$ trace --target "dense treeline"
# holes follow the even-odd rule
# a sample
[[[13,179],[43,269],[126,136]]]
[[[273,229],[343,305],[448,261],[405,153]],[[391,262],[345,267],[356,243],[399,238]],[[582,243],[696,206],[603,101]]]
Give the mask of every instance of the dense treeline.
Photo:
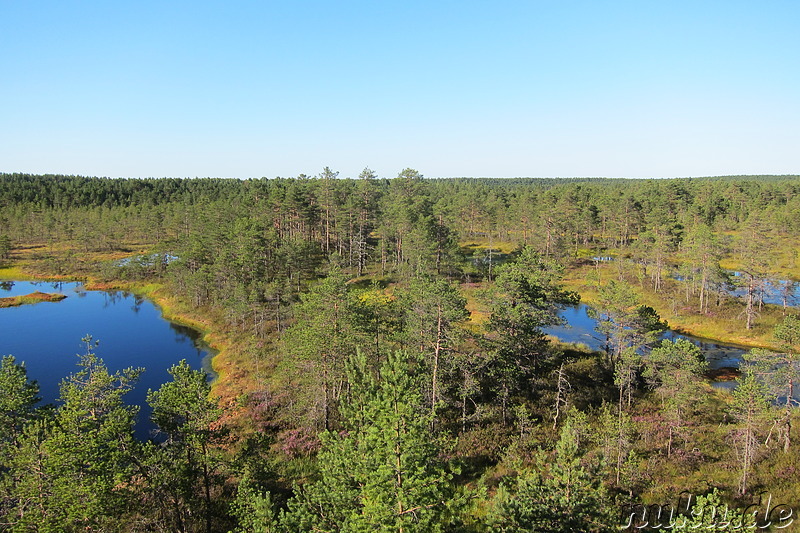
[[[800,498],[784,471],[800,456],[792,439],[800,330],[788,287],[782,311],[764,303],[766,280],[780,272],[797,272],[795,239],[800,228],[800,179],[791,176],[658,180],[556,179],[425,179],[412,168],[385,180],[366,168],[357,179],[342,179],[327,167],[316,177],[250,180],[118,180],[58,176],[0,175],[0,260],[27,261],[50,273],[158,284],[234,337],[238,368],[225,374],[230,397],[210,402],[204,378],[181,365],[173,369],[174,380],[148,395],[159,437],[145,444],[132,438],[133,409],[120,400],[136,379],[136,369],[109,376],[89,344],[80,369],[62,384],[62,402],[55,408],[36,407],[36,388],[12,358],[2,360],[3,395],[0,476],[0,527],[12,531],[610,531],[618,528],[620,504],[668,502],[684,490],[708,495],[697,506],[718,503],[720,487],[731,504],[743,505],[756,490],[769,490],[784,498]],[[729,316],[742,330],[761,332],[774,348],[751,352],[734,395],[708,387],[708,366],[696,346],[687,341],[659,341],[668,321],[683,316],[713,322]],[[578,302],[580,294],[589,298],[606,348],[602,352],[552,342],[541,329],[559,322],[558,310]],[[720,264],[734,263],[736,279]]]
[[[125,207],[133,205],[155,205],[180,201],[189,202],[199,201],[205,199],[227,197],[235,193],[239,188],[235,180],[219,179],[197,179],[193,180],[181,179],[114,179],[73,176],[12,174],[1,174],[0,179],[0,200],[4,205],[21,204],[30,204],[40,207],[72,208],[77,207]]]

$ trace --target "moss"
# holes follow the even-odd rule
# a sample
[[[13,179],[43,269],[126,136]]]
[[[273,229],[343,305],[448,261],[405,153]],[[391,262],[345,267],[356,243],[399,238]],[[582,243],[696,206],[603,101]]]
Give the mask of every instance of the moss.
[[[34,277],[23,270],[22,266],[18,265],[10,266],[0,267],[0,280],[29,281],[34,280]]]
[[[41,302],[57,302],[66,298],[66,295],[58,293],[44,293],[38,291],[25,295],[12,297],[0,298],[0,308],[16,307],[23,305],[35,304]]]

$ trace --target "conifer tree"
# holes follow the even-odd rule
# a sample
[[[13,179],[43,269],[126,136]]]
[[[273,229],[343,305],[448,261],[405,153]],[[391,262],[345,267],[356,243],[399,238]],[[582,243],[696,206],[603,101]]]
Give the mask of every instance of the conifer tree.
[[[0,412],[0,451],[5,445],[13,446],[17,444],[17,440],[25,423],[33,418],[35,407],[39,400],[39,387],[37,382],[28,380],[26,368],[24,362],[18,363],[13,356],[9,355],[3,357],[0,363]]]
[[[707,495],[698,496],[694,504],[685,516],[677,516],[672,523],[667,524],[672,531],[711,531],[726,533],[732,533],[747,530],[753,530],[757,527],[752,515],[747,515],[723,503],[717,488]]]
[[[561,288],[560,283],[563,268],[552,261],[543,259],[530,247],[524,247],[517,258],[499,268],[490,296],[491,315],[488,326],[489,332],[487,339],[494,355],[493,361],[489,370],[496,392],[500,398],[504,422],[506,418],[507,404],[511,395],[530,384],[530,380],[549,362],[546,357],[549,344],[541,328],[559,323],[557,313],[561,306],[577,303],[579,295]]]
[[[733,401],[729,408],[729,412],[739,425],[733,432],[735,451],[741,470],[738,491],[740,495],[744,495],[750,486],[750,477],[753,466],[757,458],[760,445],[759,439],[765,416],[769,409],[769,402],[767,398],[767,392],[762,384],[756,378],[754,368],[747,366],[743,366],[739,383],[733,394]]]
[[[443,365],[452,360],[449,356],[454,350],[459,332],[456,324],[468,316],[465,299],[459,294],[458,289],[444,279],[433,279],[424,274],[419,274],[411,280],[409,288],[401,295],[400,306],[404,311],[404,333],[407,349],[418,353],[425,368],[425,374],[430,375],[429,383],[425,385],[426,395],[429,400],[432,422],[436,422],[436,412],[442,396],[440,383],[443,375]]]
[[[300,488],[281,517],[281,524],[287,531],[329,531],[367,532],[378,531],[414,532],[435,532],[445,530],[460,502],[451,483],[451,475],[438,459],[429,432],[429,414],[422,409],[418,378],[411,373],[404,353],[396,352],[388,356],[375,379],[365,357],[359,354],[349,363],[347,375],[350,388],[349,400],[342,405],[346,431],[339,433],[326,432],[322,435],[323,447],[319,455],[320,479]]]
[[[17,504],[11,515],[18,530],[35,527],[40,531],[81,531],[95,529],[108,529],[125,508],[132,476],[131,455],[134,447],[133,426],[137,409],[124,404],[122,398],[133,386],[141,370],[130,368],[112,374],[94,352],[95,343],[88,336],[83,339],[87,351],[80,356],[78,371],[61,382],[61,403],[51,418],[28,424],[20,439],[19,451],[14,460]]]
[[[0,409],[0,524],[6,520],[6,511],[14,508],[19,505],[17,488],[16,484],[20,477],[13,467],[19,459],[20,447],[26,425],[32,426],[36,419],[35,407],[39,400],[38,396],[39,388],[37,383],[29,381],[24,363],[17,363],[14,357],[9,355],[3,357],[0,363]]]
[[[796,387],[800,380],[800,319],[792,315],[786,315],[782,322],[775,326],[773,335],[779,346],[780,352],[755,348],[745,355],[747,361],[752,364],[752,371],[764,386],[770,395],[785,405],[785,411],[781,430],[784,443],[784,451],[788,452],[791,445],[792,415],[792,408],[798,404],[796,397]]]
[[[553,457],[541,453],[535,466],[522,473],[511,487],[507,485],[498,493],[490,519],[491,530],[505,533],[558,533],[568,531],[591,533],[616,531],[610,497],[603,485],[599,463],[588,460],[579,446],[578,428],[574,427],[574,421],[568,418],[562,429]]]
[[[163,440],[151,443],[143,454],[142,473],[148,483],[147,489],[160,507],[166,520],[175,531],[213,531],[213,520],[217,512],[215,502],[221,479],[218,465],[223,464],[219,457],[224,432],[219,423],[221,412],[214,399],[210,396],[211,388],[207,374],[201,370],[192,370],[183,359],[168,370],[173,380],[165,383],[157,391],[149,390],[146,398],[153,411],[151,417]]]
[[[305,389],[309,422],[321,430],[333,428],[336,417],[336,407],[343,390],[345,362],[354,354],[360,337],[356,327],[357,322],[356,303],[348,292],[347,278],[333,261],[329,268],[328,276],[316,284],[303,296],[300,304],[295,307],[296,323],[284,334],[283,343],[285,349],[292,357],[292,363],[298,370],[298,375],[313,378],[302,383]]]
[[[661,398],[661,403],[669,423],[669,437],[667,447],[667,456],[672,454],[674,433],[681,430],[702,392],[704,382],[703,375],[708,365],[699,348],[688,340],[678,339],[674,341],[665,340],[648,354],[645,360],[644,378]]]

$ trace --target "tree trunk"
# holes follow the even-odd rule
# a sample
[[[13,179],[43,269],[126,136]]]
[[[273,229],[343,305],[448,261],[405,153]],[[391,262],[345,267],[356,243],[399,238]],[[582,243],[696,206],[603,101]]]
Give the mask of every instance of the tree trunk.
[[[436,343],[434,349],[434,356],[432,378],[431,418],[431,424],[432,428],[435,427],[436,415],[437,394],[438,392],[437,387],[438,373],[439,359],[442,348],[443,334],[442,305],[437,305],[437,334]]]
[[[784,451],[786,454],[789,450],[791,442],[791,437],[790,435],[792,426],[791,421],[791,405],[793,397],[793,381],[790,377],[788,384],[788,394],[786,402],[786,421],[785,426],[784,447]]]

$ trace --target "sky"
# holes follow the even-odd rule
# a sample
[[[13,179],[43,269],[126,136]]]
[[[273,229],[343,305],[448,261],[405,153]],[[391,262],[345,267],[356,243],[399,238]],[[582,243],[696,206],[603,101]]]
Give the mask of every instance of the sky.
[[[392,177],[408,166],[428,177],[678,177],[743,174],[800,174],[800,1],[553,1],[349,1],[125,2],[0,0],[0,172],[53,173],[116,177],[287,177],[319,174],[326,165],[344,177],[355,177],[367,166],[383,177]]]

